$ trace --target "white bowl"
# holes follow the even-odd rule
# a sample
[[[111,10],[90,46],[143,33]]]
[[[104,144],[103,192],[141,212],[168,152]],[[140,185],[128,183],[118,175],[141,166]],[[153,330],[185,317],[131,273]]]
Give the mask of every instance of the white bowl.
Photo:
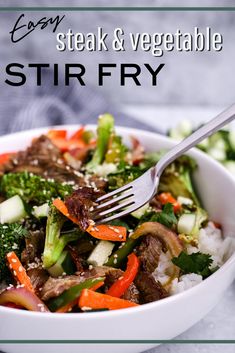
[[[235,276],[235,253],[217,272],[198,285],[180,294],[158,301],[135,308],[106,312],[75,314],[61,314],[37,313],[0,307],[0,340],[164,340],[171,339],[189,328],[210,311],[223,295]],[[235,181],[225,169],[219,164],[200,151],[194,150],[189,153],[197,160],[198,169],[194,176],[197,189],[204,206],[208,211],[211,219],[221,223],[225,236],[233,236],[235,232],[234,204],[235,196]],[[0,344],[0,349],[9,353],[28,352],[39,353],[43,350],[53,352],[90,352],[102,353],[111,352],[140,352],[157,344],[136,344],[53,344],[47,345],[33,344]],[[155,151],[164,148],[170,148],[175,144],[167,138],[153,133],[127,128],[117,128],[118,132],[124,137],[125,142],[129,141],[130,134],[136,136],[149,151]],[[33,137],[38,136],[48,129],[38,129],[0,137],[0,152],[14,151],[25,148],[30,142]],[[64,126],[70,132],[74,131],[78,126]]]

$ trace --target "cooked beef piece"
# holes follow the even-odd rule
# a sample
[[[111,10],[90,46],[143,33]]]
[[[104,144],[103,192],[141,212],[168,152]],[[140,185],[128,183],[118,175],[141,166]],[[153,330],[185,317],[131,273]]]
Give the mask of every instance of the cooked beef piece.
[[[123,271],[119,269],[111,268],[110,268],[106,274],[105,284],[108,288],[107,289],[115,282],[123,275]],[[125,292],[122,297],[124,299],[134,302],[138,304],[139,302],[139,292],[135,284],[133,283],[131,283],[131,284],[127,290]]]
[[[77,218],[79,222],[81,229],[85,231],[88,227],[89,225],[90,213],[95,204],[95,200],[102,194],[98,191],[97,191],[90,187],[83,187],[73,192],[73,194],[65,199],[65,205],[67,206],[69,214]]]
[[[167,297],[168,295],[167,291],[164,289],[160,282],[155,280],[153,276],[153,275],[148,272],[144,271],[140,271],[137,276],[134,282],[140,293],[140,303],[142,304],[152,302]]]
[[[123,299],[134,302],[134,303],[139,304],[140,302],[140,293],[135,284],[132,282],[129,287],[125,292],[123,296],[122,297]]]
[[[80,256],[79,255],[77,251],[76,247],[69,245],[68,244],[67,248],[76,267],[77,272],[83,272],[86,265],[86,263],[84,259]]]
[[[45,235],[43,228],[39,230],[33,231],[31,230],[25,238],[26,248],[22,251],[21,256],[21,260],[23,264],[28,264],[36,261],[34,260],[36,259],[40,260],[44,247],[44,243]]]
[[[89,179],[89,181],[90,185],[96,189],[97,189],[101,192],[105,192],[107,189],[108,185],[108,181],[104,179],[103,178],[96,175],[92,175]]]
[[[94,249],[95,245],[95,243],[88,237],[80,239],[77,245],[76,246],[76,250],[79,256],[80,255],[87,255]]]
[[[118,280],[118,278],[119,278],[123,275],[123,271],[120,269],[110,268],[107,270],[105,282],[105,285],[107,288],[108,291],[108,288],[112,286],[112,284]]]
[[[27,270],[27,275],[28,275],[35,290],[36,294],[40,296],[40,293],[43,286],[48,279],[49,277],[48,273],[45,269],[38,267],[36,268],[32,268]]]
[[[160,201],[158,199],[156,195],[150,202],[150,205],[155,211],[159,211],[159,213],[162,209],[162,205]]]
[[[92,268],[86,271],[85,272],[84,276],[87,278],[92,277],[106,277],[107,273],[112,269],[113,269],[112,267],[104,266],[95,266],[97,267],[92,267]]]
[[[91,270],[88,270],[84,272],[73,275],[65,276],[61,278],[55,278],[49,277],[49,278],[42,288],[41,295],[42,300],[48,301],[51,298],[56,297],[63,293],[66,290],[80,283],[89,278],[92,278],[103,277],[107,271],[107,268],[100,267],[96,267]]]
[[[119,271],[119,277],[123,272],[123,271],[112,268],[105,266],[97,266],[76,275],[65,276],[62,278],[54,278],[50,277],[45,284],[44,284],[40,293],[41,298],[46,301],[51,298],[56,297],[63,293],[66,290],[80,283],[89,278],[106,277],[109,273]],[[137,289],[133,287],[134,283],[126,292],[123,297],[135,302],[138,303]]]
[[[78,176],[73,168],[66,164],[60,151],[52,142],[47,136],[42,135],[38,138],[33,140],[32,144],[24,151],[19,152],[12,158],[10,162],[5,165],[5,172],[18,172],[27,171],[42,176],[46,178],[51,178],[59,182],[69,181],[73,181],[81,186],[85,185],[85,182],[82,177]]]
[[[137,254],[141,263],[141,268],[142,266],[143,270],[151,273],[157,268],[159,262],[159,258],[162,250],[162,244],[160,240],[150,235],[146,235],[143,239],[137,250]]]
[[[70,275],[71,276],[66,276],[62,278],[55,278],[49,277],[49,278],[46,282],[42,288],[41,293],[41,298],[46,301],[50,299],[51,298],[56,297],[63,293],[64,291],[69,289],[69,288],[74,286],[84,281],[84,276]]]

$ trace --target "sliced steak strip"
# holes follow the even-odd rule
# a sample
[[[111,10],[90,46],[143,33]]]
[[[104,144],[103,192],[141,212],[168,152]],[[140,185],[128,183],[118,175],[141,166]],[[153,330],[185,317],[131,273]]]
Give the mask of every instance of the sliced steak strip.
[[[80,228],[85,231],[88,227],[89,225],[90,213],[91,213],[96,200],[101,194],[100,192],[90,187],[83,187],[73,192],[71,196],[70,196],[65,199],[65,204],[67,208],[70,215],[78,219]]]
[[[148,272],[144,271],[140,271],[137,276],[134,282],[140,293],[140,303],[142,304],[152,302],[167,297],[168,295],[167,291],[164,289],[160,282],[155,280],[153,276]]]
[[[43,252],[44,247],[44,243],[45,235],[43,228],[39,230],[33,231],[29,231],[29,233],[27,237],[25,237],[25,241],[26,245],[25,249],[22,251],[21,256],[21,260],[23,264],[35,263],[35,259],[36,260],[40,261],[42,252]]]
[[[12,158],[10,162],[5,165],[5,172],[22,172],[27,171],[43,177],[53,179],[58,182],[64,182],[73,181],[77,184],[81,186],[86,185],[83,177],[77,175],[75,170],[66,163],[61,152],[52,142],[47,136],[42,135],[38,138],[33,140],[32,144],[24,151],[19,152]]]
[[[161,241],[157,238],[150,235],[146,235],[143,239],[137,250],[137,254],[141,263],[143,270],[152,273],[157,267],[159,262],[159,258],[162,250],[162,245]]]
[[[91,278],[104,277],[107,272],[109,268],[110,267],[96,267],[91,270],[87,270],[87,271],[81,273],[77,273],[77,275],[73,275],[65,276],[61,278],[54,278],[50,277],[44,285],[41,292],[41,298],[46,301],[50,299],[51,298],[59,296],[61,294],[66,290],[76,285],[81,283],[85,280],[89,278]]]
[[[35,291],[38,296],[40,296],[40,293],[43,286],[45,284],[49,277],[48,273],[45,269],[41,268],[37,267],[39,268],[35,268],[29,269],[27,270],[27,274],[29,277]]]
[[[67,248],[76,267],[77,272],[83,272],[86,265],[86,263],[84,259],[78,254],[76,247],[69,245],[68,244]]]
[[[84,281],[85,280],[84,276],[70,275],[72,276],[66,276],[62,278],[55,278],[49,277],[49,278],[42,288],[41,293],[41,299],[45,301],[49,300],[51,298],[56,297],[63,293],[64,291],[69,289],[69,288],[74,286]]]

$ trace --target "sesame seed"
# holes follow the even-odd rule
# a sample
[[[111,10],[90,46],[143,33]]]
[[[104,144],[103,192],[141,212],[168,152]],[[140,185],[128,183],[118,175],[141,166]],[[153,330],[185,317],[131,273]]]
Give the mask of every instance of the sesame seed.
[[[118,229],[114,229],[116,228],[113,229],[115,233],[120,234],[120,230]]]
[[[84,311],[92,310],[92,308],[84,306],[85,307],[80,308]]]

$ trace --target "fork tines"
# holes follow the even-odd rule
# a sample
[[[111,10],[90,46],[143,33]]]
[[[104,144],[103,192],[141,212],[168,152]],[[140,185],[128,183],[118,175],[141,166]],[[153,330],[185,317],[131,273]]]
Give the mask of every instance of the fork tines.
[[[109,221],[117,217],[113,216],[112,218],[113,211],[114,212],[120,211],[120,217],[124,211],[125,214],[125,209],[130,206],[134,204],[134,198],[133,187],[130,185],[126,185],[122,187],[107,194],[100,197],[96,200],[97,205],[94,208],[93,214],[92,217],[95,221],[99,221],[102,217],[109,217],[102,220],[105,222]]]

